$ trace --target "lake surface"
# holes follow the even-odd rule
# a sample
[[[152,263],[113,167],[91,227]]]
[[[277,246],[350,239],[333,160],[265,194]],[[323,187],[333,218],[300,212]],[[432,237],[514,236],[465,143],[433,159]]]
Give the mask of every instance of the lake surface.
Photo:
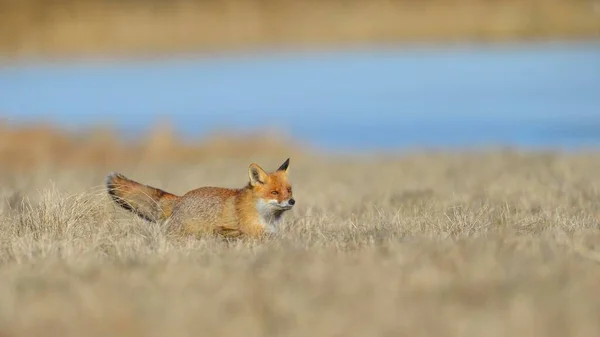
[[[447,47],[403,46],[392,48],[319,52],[281,52],[198,58],[176,58],[165,60],[63,62],[59,63],[42,62],[0,66],[0,111],[4,117],[16,122],[42,118],[74,129],[100,122],[109,122],[124,130],[140,131],[152,125],[158,116],[168,116],[184,135],[200,136],[216,128],[232,128],[247,131],[263,128],[280,129],[301,140],[331,149],[404,149],[414,147],[455,147],[508,146],[574,148],[600,145],[600,43],[555,43],[491,46],[467,45]]]

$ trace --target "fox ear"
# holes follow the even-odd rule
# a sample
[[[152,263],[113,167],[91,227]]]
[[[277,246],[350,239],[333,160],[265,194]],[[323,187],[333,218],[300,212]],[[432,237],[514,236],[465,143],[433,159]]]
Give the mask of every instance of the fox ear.
[[[258,165],[254,163],[249,166],[249,172],[248,170],[250,185],[255,186],[259,184],[264,184],[267,177],[267,173]]]
[[[289,164],[290,159],[289,158],[276,170],[279,171],[283,171],[287,172]]]

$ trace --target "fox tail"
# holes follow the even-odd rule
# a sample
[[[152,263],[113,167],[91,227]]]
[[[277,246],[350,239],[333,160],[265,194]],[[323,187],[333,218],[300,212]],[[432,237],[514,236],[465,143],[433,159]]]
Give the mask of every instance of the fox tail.
[[[153,222],[164,220],[172,214],[174,203],[180,197],[175,195],[153,187],[141,184],[128,178],[118,172],[113,172],[106,177],[105,183],[109,195],[114,202],[121,207],[132,212],[142,218],[148,221]]]

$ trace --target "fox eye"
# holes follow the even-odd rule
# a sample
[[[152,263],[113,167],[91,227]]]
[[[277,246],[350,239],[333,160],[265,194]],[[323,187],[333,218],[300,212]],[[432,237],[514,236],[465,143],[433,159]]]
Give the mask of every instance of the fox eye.
[[[287,189],[288,193],[291,193],[292,192],[292,188],[291,187]]]
[[[278,191],[275,191],[275,190],[271,192],[271,194],[276,195],[278,195]]]

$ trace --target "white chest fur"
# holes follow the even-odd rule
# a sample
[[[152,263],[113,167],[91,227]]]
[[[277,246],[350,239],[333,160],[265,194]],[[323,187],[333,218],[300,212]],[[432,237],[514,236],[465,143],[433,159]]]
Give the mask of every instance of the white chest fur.
[[[282,216],[282,212],[275,208],[273,204],[278,202],[276,200],[270,201],[266,201],[261,199],[258,200],[256,205],[259,218],[260,225],[264,227],[267,232],[272,233],[277,233],[279,226]]]

